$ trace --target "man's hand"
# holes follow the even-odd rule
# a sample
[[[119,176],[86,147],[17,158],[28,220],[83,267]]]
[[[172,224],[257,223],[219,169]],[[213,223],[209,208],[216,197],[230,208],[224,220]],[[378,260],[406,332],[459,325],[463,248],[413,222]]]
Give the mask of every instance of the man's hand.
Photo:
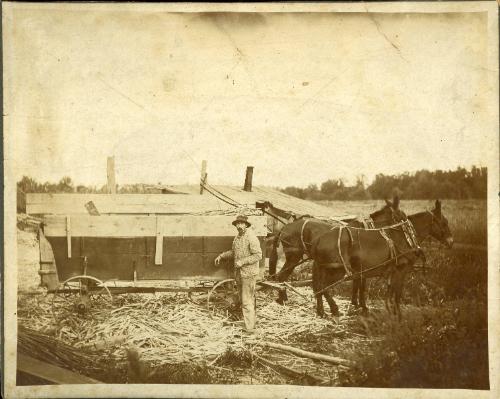
[[[215,265],[217,266],[219,265],[222,258],[221,259],[221,255],[220,255],[216,257],[214,261]]]
[[[235,267],[238,268],[242,267],[242,265],[241,261],[236,261],[235,263]]]

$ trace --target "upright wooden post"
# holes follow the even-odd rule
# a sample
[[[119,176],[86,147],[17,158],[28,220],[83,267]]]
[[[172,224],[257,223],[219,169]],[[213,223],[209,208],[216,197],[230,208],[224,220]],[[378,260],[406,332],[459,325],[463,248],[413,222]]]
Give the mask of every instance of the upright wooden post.
[[[245,191],[251,192],[252,190],[253,169],[253,166],[247,166],[246,172],[245,181],[243,189]]]
[[[107,192],[110,194],[116,194],[115,172],[114,157],[114,156],[107,158]]]
[[[200,180],[200,195],[203,194],[204,186],[206,184],[207,180],[207,171],[206,173],[207,167],[207,161],[205,160],[202,161],[202,166]]]
[[[66,216],[66,229],[67,249],[67,257],[70,258],[72,257],[71,236],[71,220],[70,216]]]

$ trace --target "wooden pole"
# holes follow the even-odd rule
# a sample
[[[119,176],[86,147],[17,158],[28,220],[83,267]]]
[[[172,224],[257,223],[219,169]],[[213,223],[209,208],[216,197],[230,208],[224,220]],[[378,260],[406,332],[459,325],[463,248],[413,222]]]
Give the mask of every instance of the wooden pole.
[[[253,169],[253,166],[247,166],[245,178],[245,181],[243,189],[244,191],[251,192],[252,190]]]
[[[206,184],[207,180],[207,161],[205,160],[202,161],[202,166],[200,180],[200,195],[203,194],[204,188],[204,184]]]
[[[107,188],[108,194],[116,194],[115,172],[114,156],[107,158]]]
[[[310,374],[306,374],[298,371],[291,368],[271,361],[258,355],[254,352],[250,351],[252,355],[259,361],[263,364],[274,369],[276,369],[280,372],[290,377],[303,379],[318,385],[326,384],[327,381],[319,377]]]
[[[310,352],[289,346],[270,342],[264,342],[261,344],[275,349],[276,349],[292,353],[299,356],[331,363],[346,366],[352,366],[351,362],[345,359],[334,357],[327,355]]]

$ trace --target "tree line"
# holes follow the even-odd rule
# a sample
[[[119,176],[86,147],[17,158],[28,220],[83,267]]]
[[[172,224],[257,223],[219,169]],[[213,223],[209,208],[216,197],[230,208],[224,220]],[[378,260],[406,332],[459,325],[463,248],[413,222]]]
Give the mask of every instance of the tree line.
[[[487,168],[473,166],[470,170],[460,167],[453,171],[433,171],[421,170],[411,174],[407,172],[396,175],[377,174],[373,182],[367,186],[364,181],[363,177],[358,177],[356,183],[351,186],[346,185],[343,179],[328,179],[319,186],[311,184],[305,188],[291,186],[280,190],[285,193],[305,200],[349,200],[382,199],[398,194],[402,199],[485,199],[487,191]],[[107,185],[99,186],[76,185],[69,176],[65,176],[58,183],[39,182],[29,176],[24,176],[17,184],[17,208],[19,212],[25,212],[25,193],[107,193]],[[151,193],[153,186],[142,184],[131,184],[117,187],[117,193]]]
[[[287,187],[281,191],[287,194],[306,200],[350,200],[383,199],[397,194],[404,199],[486,199],[487,191],[487,168],[474,166],[469,170],[460,166],[455,170],[444,171],[440,170],[433,171],[421,170],[414,173],[407,172],[395,175],[377,174],[374,180],[370,185],[365,185],[363,177],[358,177],[356,183],[350,186],[346,185],[343,179],[329,179],[320,185],[311,184],[304,188],[292,186]]]

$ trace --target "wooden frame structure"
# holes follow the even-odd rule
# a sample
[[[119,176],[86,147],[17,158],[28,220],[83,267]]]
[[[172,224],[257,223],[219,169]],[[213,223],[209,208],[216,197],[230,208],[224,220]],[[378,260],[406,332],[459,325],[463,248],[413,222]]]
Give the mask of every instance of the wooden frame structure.
[[[139,282],[150,280],[198,280],[221,281],[234,277],[229,262],[216,269],[213,261],[217,255],[230,248],[236,231],[232,224],[234,216],[220,215],[208,216],[189,214],[193,209],[199,212],[222,210],[218,200],[204,196],[169,194],[138,195],[133,194],[27,194],[27,213],[43,216],[43,226],[40,232],[40,271],[42,282],[49,290],[57,290],[62,282],[77,276],[91,276],[103,281]],[[268,233],[267,216],[250,216],[251,227],[261,243],[264,256],[266,251],[265,238]],[[98,212],[89,213],[87,205],[91,201]],[[265,261],[261,260],[261,269],[265,267]],[[132,291],[137,292],[137,287]]]

